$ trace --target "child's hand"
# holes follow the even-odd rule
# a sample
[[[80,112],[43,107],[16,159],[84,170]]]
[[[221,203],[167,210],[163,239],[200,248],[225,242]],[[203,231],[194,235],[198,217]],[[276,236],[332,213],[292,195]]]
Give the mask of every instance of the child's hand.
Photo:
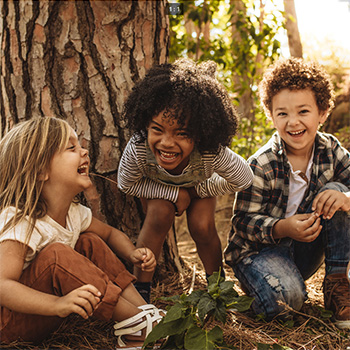
[[[322,227],[320,224],[320,218],[314,213],[308,213],[306,214],[296,214],[292,216],[285,219],[280,220],[274,225],[273,232],[274,238],[277,239],[287,237],[289,237],[297,241],[304,242],[311,242],[315,240],[318,236],[322,229]]]
[[[190,204],[191,200],[190,194],[186,188],[180,188],[179,191],[178,198],[176,202],[177,211],[176,215],[179,216],[181,216],[183,212],[187,209]]]
[[[140,268],[142,269],[140,270],[147,272],[153,272],[156,266],[156,260],[153,252],[149,249],[145,247],[143,248],[138,248],[134,250],[130,256],[130,261],[135,265]]]
[[[57,314],[60,317],[66,317],[72,313],[78,314],[85,319],[92,315],[96,307],[100,301],[101,294],[97,288],[92,285],[88,284],[75,289],[66,295],[58,298],[56,302]]]
[[[314,200],[312,206],[312,210],[316,212],[318,216],[322,215],[326,219],[331,219],[334,214],[337,210],[350,211],[350,194],[341,192],[336,190],[325,190],[317,195]]]

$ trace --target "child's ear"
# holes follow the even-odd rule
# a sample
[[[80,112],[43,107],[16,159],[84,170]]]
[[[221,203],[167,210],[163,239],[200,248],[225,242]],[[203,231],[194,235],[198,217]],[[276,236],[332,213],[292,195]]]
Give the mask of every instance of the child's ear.
[[[322,124],[326,122],[324,121],[326,121],[328,117],[328,113],[329,109],[328,109],[324,111],[321,111],[320,113],[320,117],[319,124]]]
[[[43,172],[40,172],[38,176],[38,179],[41,181],[47,181],[49,179],[49,175],[47,171]]]

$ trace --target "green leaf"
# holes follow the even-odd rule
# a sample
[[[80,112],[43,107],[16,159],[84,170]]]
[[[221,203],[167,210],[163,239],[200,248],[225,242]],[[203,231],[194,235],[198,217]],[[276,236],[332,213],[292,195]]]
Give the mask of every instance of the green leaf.
[[[227,312],[226,310],[226,306],[221,300],[217,300],[215,309],[212,312],[213,317],[217,320],[223,323],[227,322],[226,321]]]
[[[227,308],[231,308],[237,310],[235,311],[242,312],[247,311],[250,307],[254,299],[254,298],[247,296],[243,295],[236,298],[228,305],[227,304]]]
[[[148,344],[153,343],[160,339],[166,338],[168,336],[182,333],[192,325],[193,325],[193,319],[189,314],[189,316],[170,322],[164,323],[164,319],[157,325],[153,329],[149,334],[144,343],[144,347]]]
[[[166,297],[162,297],[159,299],[166,301],[171,301],[175,302],[179,300],[180,300],[180,296],[178,295],[174,295],[176,296]]]
[[[164,318],[163,319],[164,323],[166,323],[174,321],[184,317],[184,313],[182,304],[181,303],[177,303],[171,307],[167,312]]]
[[[271,350],[271,348],[269,344],[265,344],[259,343],[257,345],[257,349],[260,350]]]
[[[209,332],[196,326],[191,326],[185,336],[185,350],[209,350],[218,349],[217,345],[223,342],[223,333],[221,329],[217,326],[216,326],[211,330]]]
[[[183,350],[184,348],[184,342],[185,332],[182,332],[184,333],[173,335],[174,336],[169,336],[163,344],[162,343],[161,349],[179,349]]]
[[[317,310],[318,309],[320,313],[320,317],[323,319],[328,319],[332,317],[333,316],[333,312],[330,310],[325,309],[319,306],[317,306]]]
[[[187,300],[191,305],[196,306],[198,303],[200,299],[203,295],[205,293],[207,293],[203,290],[197,290],[195,291],[194,291],[188,296]]]
[[[198,304],[198,315],[201,321],[202,322],[203,322],[206,315],[210,312],[216,308],[216,303],[209,294],[205,293],[201,298]]]

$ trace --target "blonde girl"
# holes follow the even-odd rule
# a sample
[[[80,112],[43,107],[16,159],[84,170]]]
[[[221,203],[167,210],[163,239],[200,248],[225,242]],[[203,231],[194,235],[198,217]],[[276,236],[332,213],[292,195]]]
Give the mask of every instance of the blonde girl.
[[[7,344],[19,339],[35,343],[40,342],[58,328],[68,315],[77,314],[86,319],[93,317],[107,321],[112,320],[116,321],[117,349],[125,349],[132,345],[134,349],[141,349],[144,338],[162,317],[158,309],[152,305],[147,305],[133,286],[134,276],[129,273],[115,254],[129,261],[143,270],[150,272],[154,270],[156,263],[153,253],[147,248],[137,249],[124,233],[92,217],[90,209],[74,201],[77,194],[91,186],[88,151],[80,146],[76,133],[65,121],[55,118],[42,117],[20,123],[4,136],[0,143],[0,296],[1,317],[0,321],[1,341]]]

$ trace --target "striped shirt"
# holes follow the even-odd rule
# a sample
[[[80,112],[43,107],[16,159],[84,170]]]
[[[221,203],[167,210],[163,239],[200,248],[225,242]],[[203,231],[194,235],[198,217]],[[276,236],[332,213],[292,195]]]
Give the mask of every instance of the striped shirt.
[[[202,198],[218,196],[227,193],[236,192],[246,188],[252,184],[253,174],[247,162],[240,156],[235,153],[227,147],[222,147],[217,154],[209,153],[201,154],[201,161],[206,179],[194,186],[198,196]],[[175,203],[177,200],[180,186],[166,184],[146,176],[147,161],[146,156],[147,150],[144,142],[139,142],[133,136],[128,143],[124,151],[119,165],[118,174],[118,187],[124,192],[130,195],[150,199],[165,199]],[[191,163],[182,171],[187,172],[191,170]],[[162,172],[166,171],[162,168]]]
[[[257,253],[267,245],[281,244],[289,238],[275,242],[272,233],[273,225],[279,220],[285,218],[289,193],[289,187],[290,167],[283,142],[276,132],[265,146],[247,160],[255,174],[252,186],[237,195],[232,222],[232,227],[229,239],[229,244],[225,251],[225,260],[230,265],[236,264],[244,258]],[[298,208],[297,213],[305,213],[320,189],[329,182],[339,182],[350,188],[350,153],[340,145],[339,141],[332,135],[318,132],[315,141],[315,148],[310,183]]]

